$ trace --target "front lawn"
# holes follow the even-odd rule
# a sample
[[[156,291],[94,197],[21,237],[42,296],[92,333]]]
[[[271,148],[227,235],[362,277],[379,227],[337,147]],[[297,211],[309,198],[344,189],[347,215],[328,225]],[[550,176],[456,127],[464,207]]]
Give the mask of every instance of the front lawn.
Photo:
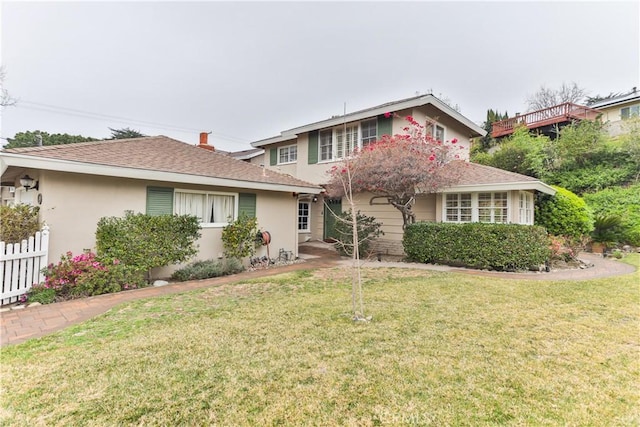
[[[372,323],[353,323],[350,314],[350,270],[332,269],[288,274],[248,282],[124,304],[97,318],[50,336],[2,349],[2,399],[0,424],[15,426],[32,425],[327,425],[599,425],[634,426],[640,423],[639,309],[638,274],[583,282],[514,281],[457,274],[394,269],[365,270],[365,306]]]

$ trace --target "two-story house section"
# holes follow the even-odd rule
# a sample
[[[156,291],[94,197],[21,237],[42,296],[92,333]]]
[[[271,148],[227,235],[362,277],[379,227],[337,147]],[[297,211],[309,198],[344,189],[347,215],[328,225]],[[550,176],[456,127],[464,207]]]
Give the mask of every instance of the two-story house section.
[[[387,103],[370,108],[338,116],[284,131],[278,136],[254,142],[250,145],[265,150],[264,167],[316,184],[326,184],[329,178],[328,171],[353,153],[354,149],[364,147],[377,141],[384,135],[403,134],[407,123],[404,117],[411,116],[420,123],[429,123],[426,130],[437,140],[449,141],[455,138],[465,149],[460,151],[468,157],[472,138],[485,135],[483,129],[436,97],[429,94]],[[417,220],[463,222],[476,221],[533,223],[533,191],[542,189],[552,194],[554,190],[532,178],[483,166],[465,163],[465,176],[456,187],[439,194],[424,194],[417,198],[413,207]],[[335,216],[329,211],[342,212],[342,200],[297,193],[298,200],[298,229],[300,242],[311,240],[328,240],[334,237]],[[402,254],[402,217],[399,211],[379,199],[372,201],[372,194],[358,194],[356,207],[363,213],[374,217],[383,224],[384,237],[378,240],[376,250],[383,253]],[[522,204],[522,219],[520,215],[519,204]]]

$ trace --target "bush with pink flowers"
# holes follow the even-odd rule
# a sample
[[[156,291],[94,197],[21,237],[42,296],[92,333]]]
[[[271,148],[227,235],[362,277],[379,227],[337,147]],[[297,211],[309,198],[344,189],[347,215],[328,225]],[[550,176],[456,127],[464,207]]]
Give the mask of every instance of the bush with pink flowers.
[[[43,271],[46,278],[43,284],[36,286],[30,294],[30,298],[47,290],[46,294],[51,295],[51,291],[55,292],[55,300],[59,301],[64,300],[116,292],[124,290],[133,289],[146,286],[143,273],[121,263],[116,259],[108,261],[99,259],[95,254],[89,251],[75,256],[70,252],[63,255],[57,264],[50,263]]]

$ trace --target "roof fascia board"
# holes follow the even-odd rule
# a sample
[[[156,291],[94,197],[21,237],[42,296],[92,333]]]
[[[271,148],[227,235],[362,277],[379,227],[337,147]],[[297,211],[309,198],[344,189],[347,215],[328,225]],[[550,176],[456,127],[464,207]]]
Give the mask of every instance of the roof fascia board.
[[[314,130],[337,126],[347,122],[359,121],[380,115],[386,113],[431,104],[445,113],[449,115],[480,136],[486,135],[486,131],[440,100],[432,95],[426,95],[421,97],[395,103],[392,103],[369,109],[356,112],[322,121],[283,131],[280,136],[270,138],[250,143],[254,147],[261,147],[268,145],[286,141],[297,138],[300,134]]]
[[[486,134],[486,131],[441,101],[432,95],[426,95],[421,97],[405,101],[400,102],[396,104],[390,104],[356,112],[288,130],[282,132],[282,136],[296,135],[313,130],[336,126],[344,123],[345,121],[350,122],[366,119],[386,113],[432,104],[469,128],[480,135]]]
[[[536,190],[546,194],[552,195],[556,194],[556,190],[540,181],[526,181],[522,182],[497,183],[489,184],[480,184],[458,185],[442,190],[441,193],[475,192],[492,191],[528,190]]]
[[[633,93],[627,96],[615,99],[604,100],[593,104],[589,108],[595,109],[602,108],[606,108],[629,102],[640,101],[640,95]]]
[[[250,145],[255,148],[260,148],[267,145],[293,140],[299,136],[296,134],[292,135],[287,135],[289,136],[282,135],[269,138],[253,142]]]
[[[94,164],[64,160],[30,156],[8,153],[0,153],[0,159],[3,171],[9,166],[93,175],[180,183],[248,189],[257,190],[291,192],[301,192],[317,194],[322,193],[322,188],[282,184],[265,183],[250,181],[245,181],[196,175],[131,168]]]

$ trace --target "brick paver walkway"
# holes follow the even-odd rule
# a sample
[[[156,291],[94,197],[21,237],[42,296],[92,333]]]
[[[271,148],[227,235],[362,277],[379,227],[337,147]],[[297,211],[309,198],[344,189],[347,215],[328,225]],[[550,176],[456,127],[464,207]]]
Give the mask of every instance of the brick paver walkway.
[[[340,260],[336,253],[317,247],[310,246],[300,250],[315,257],[309,258],[306,262],[263,270],[240,273],[236,275],[218,278],[180,283],[159,287],[153,287],[62,302],[53,304],[27,307],[23,309],[14,309],[0,313],[0,345],[17,344],[32,338],[40,337],[92,318],[121,303],[137,299],[178,293],[236,282],[242,280],[269,276],[297,270],[312,269],[349,265],[350,261]],[[444,271],[451,271],[505,278],[559,280],[581,280],[633,273],[636,269],[629,265],[592,255],[586,253],[585,260],[594,263],[595,267],[583,270],[571,270],[546,273],[501,273],[453,268],[444,266],[381,262],[367,262],[364,267],[380,267],[421,268]]]

